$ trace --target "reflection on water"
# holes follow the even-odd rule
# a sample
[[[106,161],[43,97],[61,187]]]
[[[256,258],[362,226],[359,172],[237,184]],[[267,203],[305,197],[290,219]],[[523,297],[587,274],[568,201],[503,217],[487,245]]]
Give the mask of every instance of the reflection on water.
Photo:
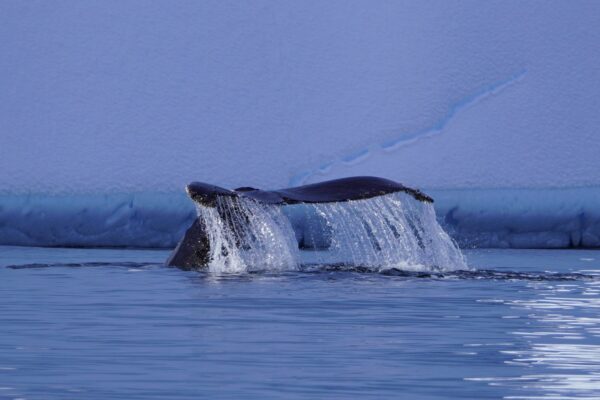
[[[168,252],[120,250],[0,248],[0,399],[163,399],[178,400],[246,398],[275,399],[355,398],[366,399],[404,398],[412,400],[475,399],[600,399],[600,251],[468,251],[470,271],[413,271],[389,270],[384,274],[365,268],[338,265],[287,272],[218,275],[163,267]]]
[[[512,309],[526,313],[527,322],[518,329],[507,333],[522,339],[520,348],[508,349],[499,349],[500,353],[511,357],[506,363],[532,371],[518,376],[486,377],[468,378],[466,380],[486,382],[490,385],[507,387],[515,389],[514,393],[503,397],[509,399],[600,399],[600,281],[582,281],[570,283],[530,282],[527,285],[535,296],[529,299],[514,299],[502,302]],[[600,270],[588,270],[576,271],[588,275],[600,276]],[[593,261],[593,258],[582,258],[581,261]],[[505,318],[515,317],[506,315]]]

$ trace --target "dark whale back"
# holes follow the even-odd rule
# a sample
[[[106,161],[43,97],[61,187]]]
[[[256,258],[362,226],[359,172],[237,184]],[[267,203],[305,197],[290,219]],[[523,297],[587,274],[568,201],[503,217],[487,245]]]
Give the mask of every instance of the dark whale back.
[[[285,204],[308,203],[319,203],[340,202],[365,199],[397,192],[405,192],[410,194],[418,200],[428,202],[434,202],[431,198],[418,190],[406,187],[401,184],[387,179],[374,177],[351,177],[290,188],[273,191],[283,198]]]

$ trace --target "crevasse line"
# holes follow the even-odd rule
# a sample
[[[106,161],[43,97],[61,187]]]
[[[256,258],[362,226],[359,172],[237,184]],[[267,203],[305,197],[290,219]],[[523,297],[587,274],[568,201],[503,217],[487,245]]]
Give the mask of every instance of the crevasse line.
[[[489,84],[485,85],[456,102],[450,106],[446,114],[429,126],[418,131],[406,134],[403,134],[396,138],[371,145],[362,149],[355,150],[350,153],[334,159],[321,163],[320,166],[303,170],[292,176],[289,183],[290,186],[296,186],[304,184],[311,177],[319,173],[323,174],[327,172],[333,167],[337,165],[351,165],[361,162],[366,159],[371,151],[376,148],[382,149],[387,152],[391,152],[422,139],[436,135],[441,133],[444,129],[456,116],[460,112],[481,101],[490,96],[498,94],[508,87],[523,79],[527,72],[527,69],[523,69],[505,79]]]

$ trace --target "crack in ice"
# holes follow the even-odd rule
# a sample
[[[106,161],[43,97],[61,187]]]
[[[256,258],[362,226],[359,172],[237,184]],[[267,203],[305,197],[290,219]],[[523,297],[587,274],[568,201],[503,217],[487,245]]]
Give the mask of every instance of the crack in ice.
[[[325,174],[329,172],[333,166],[340,165],[354,165],[368,158],[372,151],[379,149],[387,152],[391,152],[422,139],[441,134],[450,121],[452,121],[459,112],[464,110],[488,97],[498,94],[505,89],[521,80],[528,71],[523,69],[503,80],[492,83],[484,86],[464,97],[452,105],[444,116],[429,126],[418,131],[402,135],[396,138],[371,145],[334,159],[323,163],[320,166],[303,171],[293,176],[290,180],[290,186],[297,186],[305,184],[308,179],[317,174]]]

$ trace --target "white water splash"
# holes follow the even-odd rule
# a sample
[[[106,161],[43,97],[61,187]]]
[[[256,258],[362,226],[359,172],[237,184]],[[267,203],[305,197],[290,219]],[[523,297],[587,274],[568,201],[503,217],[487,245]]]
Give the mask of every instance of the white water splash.
[[[330,252],[334,253],[338,262],[374,268],[381,270],[396,268],[404,270],[441,271],[468,269],[463,256],[459,249],[437,222],[432,204],[415,200],[412,196],[404,193],[398,193],[366,200],[337,203],[317,204],[313,206],[330,230]]]
[[[250,199],[238,198],[220,198],[216,208],[199,207],[199,214],[205,224],[210,243],[209,271],[232,273],[260,270],[284,270],[297,269],[301,262],[317,257],[309,263],[336,264],[366,267],[378,270],[394,268],[415,271],[443,271],[468,269],[463,256],[456,245],[437,223],[433,205],[416,200],[406,193],[398,193],[365,200],[283,207],[262,204]],[[314,243],[320,243],[320,251],[307,252],[298,250],[298,241]],[[301,207],[303,216],[296,218],[287,209],[284,214],[283,209]]]
[[[209,271],[219,273],[236,273],[260,270],[288,270],[297,268],[297,246],[292,228],[288,220],[281,212],[280,207],[262,205],[250,199],[222,197],[218,199],[217,207],[207,207],[199,206],[199,217],[203,219],[207,232],[210,244],[210,252]]]

